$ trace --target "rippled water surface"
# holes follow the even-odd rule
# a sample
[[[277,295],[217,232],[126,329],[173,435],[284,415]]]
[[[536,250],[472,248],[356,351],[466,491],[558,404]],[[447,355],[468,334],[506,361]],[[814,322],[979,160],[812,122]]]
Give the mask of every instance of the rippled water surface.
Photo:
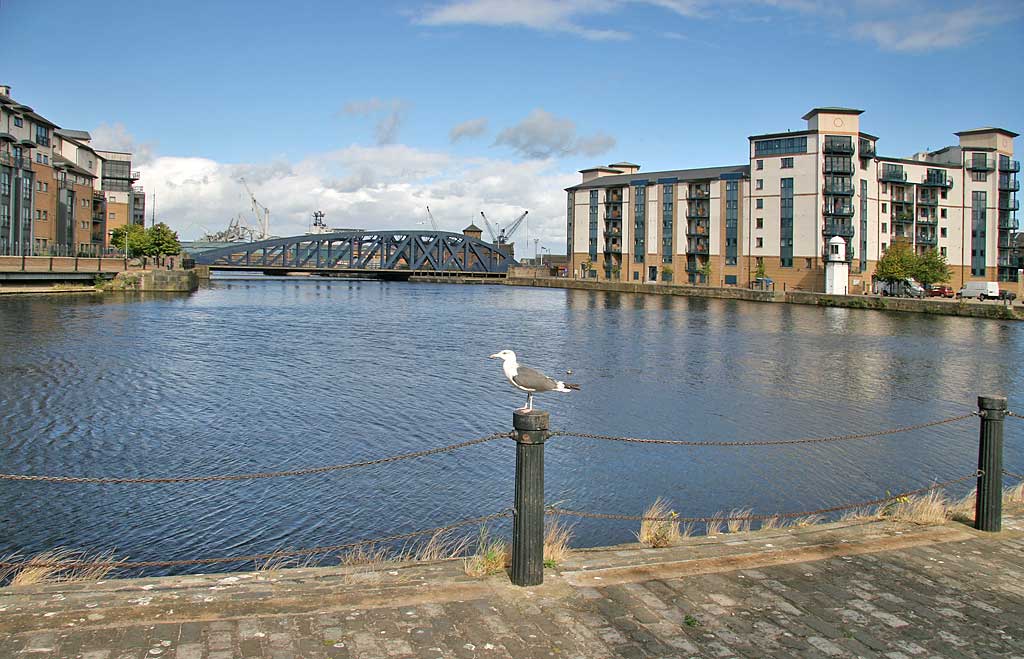
[[[189,297],[30,297],[0,300],[0,472],[25,474],[164,476],[280,470],[364,460],[440,446],[510,428],[512,409],[524,402],[487,355],[505,347],[515,349],[523,362],[582,385],[581,393],[537,397],[557,428],[618,435],[717,440],[775,439],[860,432],[922,422],[972,410],[978,393],[1006,393],[1021,408],[1024,323],[725,301],[522,288],[291,279],[221,280]],[[343,472],[257,481],[149,485],[69,485],[0,481],[0,551],[34,552],[60,545],[116,550],[138,561],[267,552],[279,548],[334,544],[430,527],[507,508],[513,493],[513,444],[500,440],[446,454]],[[760,512],[804,510],[872,498],[967,474],[976,467],[978,423],[974,420],[869,441],[760,448],[684,448],[553,438],[547,446],[547,500],[567,508],[636,514],[660,494],[685,516],[749,506]],[[576,526],[576,545],[628,542],[634,528],[630,523],[584,520]],[[1024,421],[1007,420],[1007,468],[1024,471]]]

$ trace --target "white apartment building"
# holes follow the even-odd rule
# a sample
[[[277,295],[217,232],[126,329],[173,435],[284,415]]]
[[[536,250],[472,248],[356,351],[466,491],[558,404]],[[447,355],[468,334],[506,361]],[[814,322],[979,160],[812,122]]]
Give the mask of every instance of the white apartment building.
[[[877,155],[878,137],[860,131],[860,110],[845,108],[816,108],[804,115],[806,130],[749,136],[747,165],[644,173],[632,162],[582,170],[582,182],[567,189],[567,245],[573,276],[614,280],[745,285],[760,271],[781,287],[823,291],[826,244],[833,235],[846,240],[850,292],[869,291],[875,264],[892,242],[903,241],[920,253],[933,248],[945,255],[953,271],[951,284],[960,285],[966,280],[1017,281],[1019,260],[1015,245],[1019,161],[1013,160],[1013,132],[993,127],[958,132],[959,144],[903,159]]]

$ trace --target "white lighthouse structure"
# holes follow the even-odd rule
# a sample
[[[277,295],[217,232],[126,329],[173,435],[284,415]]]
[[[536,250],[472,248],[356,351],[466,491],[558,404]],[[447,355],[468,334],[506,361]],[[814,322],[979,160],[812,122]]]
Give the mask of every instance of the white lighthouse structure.
[[[843,238],[839,236],[834,236],[829,241],[827,247],[827,258],[825,266],[825,293],[833,295],[844,295],[848,294],[849,265],[846,260],[846,244]]]

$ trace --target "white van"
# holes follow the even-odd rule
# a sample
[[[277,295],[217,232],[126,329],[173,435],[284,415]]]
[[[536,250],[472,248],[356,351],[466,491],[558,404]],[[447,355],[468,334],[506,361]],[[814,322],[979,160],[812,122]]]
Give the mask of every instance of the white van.
[[[998,282],[979,282],[971,281],[965,283],[963,287],[957,292],[956,296],[958,299],[965,298],[976,298],[980,300],[993,299],[998,299],[1001,297]]]

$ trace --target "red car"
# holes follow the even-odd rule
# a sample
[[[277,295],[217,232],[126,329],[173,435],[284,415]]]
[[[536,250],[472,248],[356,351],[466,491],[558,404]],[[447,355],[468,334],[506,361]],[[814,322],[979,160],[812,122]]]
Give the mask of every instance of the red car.
[[[955,293],[951,287],[943,284],[944,285],[933,285],[928,292],[928,297],[933,297],[954,298]]]

